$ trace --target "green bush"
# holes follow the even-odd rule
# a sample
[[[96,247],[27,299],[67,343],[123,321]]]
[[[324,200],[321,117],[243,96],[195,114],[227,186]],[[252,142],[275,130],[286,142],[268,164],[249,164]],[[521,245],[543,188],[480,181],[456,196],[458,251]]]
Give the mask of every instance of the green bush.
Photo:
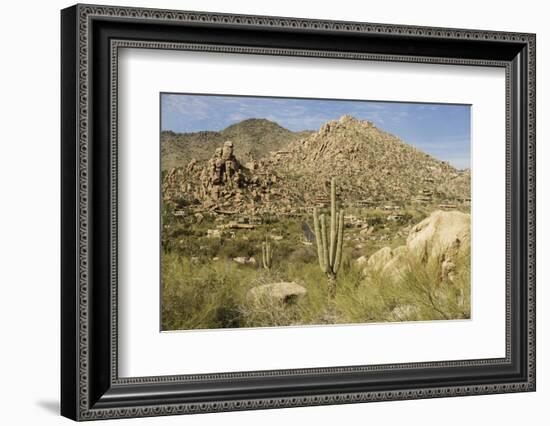
[[[339,309],[346,322],[374,322],[461,319],[470,319],[470,254],[458,258],[456,262],[456,274],[451,281],[441,281],[441,269],[436,256],[426,264],[412,257],[408,259],[407,263],[403,271],[396,278],[376,271],[370,272],[368,277],[362,281],[359,286],[343,286],[337,300],[339,304]]]
[[[237,265],[230,262],[209,262],[205,264],[201,264],[188,258],[166,253],[162,256],[162,328],[166,330],[235,327],[241,326],[238,307],[246,290],[242,279],[243,271],[236,271]]]

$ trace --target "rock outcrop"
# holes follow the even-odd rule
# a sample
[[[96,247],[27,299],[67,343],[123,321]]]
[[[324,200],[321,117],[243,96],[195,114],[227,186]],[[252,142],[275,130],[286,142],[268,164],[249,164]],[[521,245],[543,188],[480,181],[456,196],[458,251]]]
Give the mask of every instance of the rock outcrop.
[[[211,158],[205,162],[201,162],[194,159],[185,167],[171,169],[165,173],[162,184],[163,200],[164,204],[172,204],[175,210],[191,207],[195,210],[204,211],[222,215],[238,215],[243,220],[252,217],[257,217],[264,213],[280,212],[289,213],[298,202],[297,196],[284,186],[276,172],[268,166],[265,161],[252,161],[245,165],[236,157],[233,141],[225,141],[222,147],[216,148]],[[251,228],[254,226],[239,222],[234,228]]]
[[[435,211],[428,217],[416,225],[412,228],[407,239],[407,250],[421,260],[426,261],[434,257],[441,257],[445,259],[450,259],[470,248],[470,224],[471,218],[469,214],[464,213],[457,211]]]
[[[448,163],[437,159],[404,142],[396,136],[376,127],[373,122],[358,119],[346,115],[337,120],[329,121],[322,126],[318,132],[289,144],[285,158],[273,159],[278,169],[292,176],[299,176],[298,185],[302,186],[304,194],[313,198],[326,192],[326,184],[332,176],[338,176],[339,188],[346,196],[349,201],[385,205],[395,203],[417,201],[418,203],[443,202],[469,199],[470,195],[469,175],[462,179],[463,172],[458,170]]]
[[[220,198],[228,195],[232,195],[240,189],[244,182],[244,176],[241,170],[241,165],[233,153],[233,143],[230,141],[226,141],[222,148],[217,148],[213,156],[208,162],[207,166],[202,169],[200,176],[201,186],[204,202],[208,205],[215,204]]]
[[[395,212],[406,204],[440,204],[447,207],[470,202],[470,172],[457,170],[448,163],[436,159],[378,128],[372,122],[359,120],[344,115],[340,120],[328,121],[316,132],[291,140],[285,148],[264,153],[262,158],[238,158],[238,142],[226,140],[213,147],[208,161],[190,157],[178,167],[165,170],[163,181],[163,200],[183,208],[190,206],[219,214],[244,214],[256,216],[268,213],[291,215],[309,214],[309,209],[314,206],[325,206],[328,199],[331,177],[338,176],[337,192],[345,195],[344,203],[351,206],[377,208]],[[400,215],[394,214],[392,218],[398,220]]]
[[[425,264],[429,262],[435,262],[439,265],[441,281],[452,281],[456,270],[456,260],[458,256],[463,255],[470,249],[471,242],[470,225],[470,214],[455,211],[436,211],[412,228],[407,239],[406,245],[395,248],[384,247],[370,256],[363,271],[365,275],[372,273],[380,273],[390,279],[398,280],[407,269],[411,261],[421,262]]]
[[[264,301],[280,303],[290,303],[303,296],[307,293],[307,290],[302,286],[293,282],[279,282],[277,283],[267,284],[254,287],[248,291],[247,296],[250,301],[254,303]]]
[[[162,170],[168,170],[185,165],[192,157],[201,162],[208,161],[215,149],[220,146],[227,140],[233,141],[235,145],[235,154],[244,163],[260,159],[267,156],[269,152],[283,150],[292,141],[312,133],[308,131],[294,132],[284,128],[274,122],[265,119],[251,118],[234,124],[220,131],[204,131],[184,133],[176,133],[172,131],[161,131],[161,162]]]
[[[383,269],[386,264],[394,257],[393,253],[390,247],[383,247],[373,254],[369,258],[366,263],[368,268],[374,270],[379,270]]]

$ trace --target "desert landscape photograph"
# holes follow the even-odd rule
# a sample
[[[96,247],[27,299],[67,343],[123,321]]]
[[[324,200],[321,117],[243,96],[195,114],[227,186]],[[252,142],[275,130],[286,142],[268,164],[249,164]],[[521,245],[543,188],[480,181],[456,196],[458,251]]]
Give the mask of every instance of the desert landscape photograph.
[[[466,320],[471,315],[471,138],[470,105],[171,93],[160,93],[161,278],[161,327],[162,331],[204,329],[300,326],[418,321]]]

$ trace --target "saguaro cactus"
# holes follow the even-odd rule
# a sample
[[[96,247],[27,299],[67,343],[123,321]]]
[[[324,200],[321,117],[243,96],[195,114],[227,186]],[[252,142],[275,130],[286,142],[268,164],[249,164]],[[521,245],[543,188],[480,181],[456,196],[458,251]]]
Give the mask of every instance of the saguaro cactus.
[[[270,269],[272,265],[273,253],[272,247],[266,236],[266,241],[262,243],[262,264],[264,269]]]
[[[327,227],[325,214],[319,214],[318,209],[314,207],[313,216],[316,240],[317,244],[319,264],[323,272],[327,274],[329,280],[334,281],[340,266],[342,254],[344,223],[344,212],[341,208],[337,213],[337,208],[335,182],[335,177],[331,181],[330,232]]]

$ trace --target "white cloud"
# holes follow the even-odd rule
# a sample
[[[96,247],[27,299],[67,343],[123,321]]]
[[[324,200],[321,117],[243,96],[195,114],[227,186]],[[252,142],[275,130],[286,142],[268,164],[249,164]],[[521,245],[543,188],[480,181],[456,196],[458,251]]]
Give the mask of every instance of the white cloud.
[[[183,117],[190,116],[194,119],[201,120],[208,119],[212,113],[210,105],[206,99],[198,96],[184,96],[176,94],[162,94],[162,106],[167,109],[166,114],[175,113]]]

